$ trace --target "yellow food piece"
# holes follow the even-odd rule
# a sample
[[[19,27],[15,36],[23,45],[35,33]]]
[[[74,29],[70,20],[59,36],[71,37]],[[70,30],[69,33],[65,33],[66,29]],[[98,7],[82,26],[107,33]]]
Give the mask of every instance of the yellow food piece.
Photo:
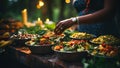
[[[102,45],[99,45],[98,49],[101,50],[104,48]]]
[[[119,39],[116,37],[112,35],[103,35],[101,36],[97,37],[99,38],[95,38],[91,41],[94,43],[99,44],[105,43],[106,44],[113,44],[120,43],[120,39]]]
[[[0,47],[3,47],[12,43],[12,41],[7,41],[1,40],[0,43]]]
[[[54,50],[60,50],[62,48],[60,46],[56,46],[55,45]]]
[[[82,32],[78,32],[80,33],[75,33],[71,35],[71,38],[83,39],[87,39],[95,37],[91,34],[86,33]]]
[[[10,33],[8,32],[6,32],[2,35],[5,36],[10,36]]]
[[[90,54],[94,55],[98,52],[95,50]]]

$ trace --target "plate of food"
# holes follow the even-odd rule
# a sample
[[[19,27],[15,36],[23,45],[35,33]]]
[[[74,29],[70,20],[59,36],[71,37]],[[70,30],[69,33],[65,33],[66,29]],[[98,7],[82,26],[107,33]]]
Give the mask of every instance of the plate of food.
[[[14,41],[12,42],[18,45],[22,45],[20,46],[25,45],[25,42],[31,40],[31,39],[35,39],[41,37],[37,34],[14,34],[9,38]]]
[[[96,37],[95,35],[83,32],[77,32],[73,33],[71,36],[70,34],[70,38],[75,39],[82,39],[87,40],[92,39]]]
[[[98,44],[108,44],[113,45],[120,44],[120,39],[119,39],[116,37],[112,35],[102,35],[98,37],[91,40],[90,41],[91,43]]]
[[[115,46],[107,45],[109,44],[101,44],[99,45],[94,47],[94,49],[88,52],[94,57],[101,58],[109,59],[112,59],[118,55],[119,53],[119,48]]]
[[[52,42],[48,37],[43,37],[39,39],[35,39],[25,42],[26,46],[28,46],[31,51],[31,53],[38,54],[47,54],[53,52],[51,48],[54,44],[53,40]]]
[[[79,61],[84,58],[87,57],[88,54],[87,51],[90,47],[91,45],[86,41],[82,41],[84,40],[80,41],[82,40],[72,40],[68,42],[64,42],[61,44],[56,45],[52,47],[52,51],[53,49],[54,53],[55,51],[59,59],[67,61],[75,61]],[[78,60],[78,59],[79,59],[80,60]]]

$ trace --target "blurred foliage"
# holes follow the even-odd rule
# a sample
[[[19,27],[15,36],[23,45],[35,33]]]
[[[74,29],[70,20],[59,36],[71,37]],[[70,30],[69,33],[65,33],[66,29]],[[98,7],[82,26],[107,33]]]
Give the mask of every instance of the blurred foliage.
[[[57,24],[54,23],[50,24],[45,24],[45,28],[49,29],[50,30],[54,30],[56,25]]]
[[[36,26],[38,25],[34,26],[28,27],[25,26],[17,31],[16,34],[20,33],[19,32],[23,34],[27,34],[25,33],[31,34],[35,34],[42,35],[46,33],[47,31],[48,30],[44,30],[39,27],[41,26]]]
[[[40,19],[44,21],[47,17],[48,18],[53,21],[56,22],[58,22],[60,20],[72,17],[72,16],[76,16],[76,11],[74,9],[71,3],[70,4],[66,4],[65,1],[66,0],[43,0],[44,4],[44,6],[39,9],[38,10],[36,6],[39,0],[0,0],[0,11],[1,9],[0,14],[0,19],[7,18],[11,18],[16,19],[22,21],[21,15],[21,11],[26,8],[28,11],[28,21],[32,22],[36,20],[37,20],[38,17],[42,18]],[[74,10],[74,11],[71,12],[71,10]]]
[[[84,68],[120,68],[120,59],[118,55],[117,57],[111,58],[97,57],[93,57],[90,59],[83,59],[82,61]]]

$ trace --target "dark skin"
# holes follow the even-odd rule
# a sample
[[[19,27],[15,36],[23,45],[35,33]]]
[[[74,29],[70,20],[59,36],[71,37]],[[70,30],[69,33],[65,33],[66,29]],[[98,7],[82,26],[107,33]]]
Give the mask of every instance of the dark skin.
[[[84,15],[82,16],[78,16],[79,23],[79,25],[82,24],[89,24],[98,22],[103,21],[110,18],[111,17],[113,17],[115,12],[115,8],[117,3],[117,0],[104,0],[104,8],[93,13]],[[70,17],[70,19],[66,19],[59,22],[58,23],[56,26],[55,31],[54,29],[55,34],[60,34],[66,29],[74,25],[78,25],[78,23],[73,22],[71,19]],[[74,0],[73,1],[74,3]]]

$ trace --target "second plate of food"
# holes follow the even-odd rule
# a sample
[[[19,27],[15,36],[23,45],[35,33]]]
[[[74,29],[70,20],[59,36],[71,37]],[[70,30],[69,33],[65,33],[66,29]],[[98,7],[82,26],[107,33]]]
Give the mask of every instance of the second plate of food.
[[[98,37],[91,40],[90,41],[91,43],[98,44],[103,44],[116,45],[120,44],[120,39],[119,39],[116,37],[112,35],[102,35]]]
[[[95,35],[83,32],[77,32],[73,33],[71,36],[70,34],[70,38],[75,39],[79,39],[80,40],[85,39],[83,40],[88,40],[92,39],[96,37]]]

